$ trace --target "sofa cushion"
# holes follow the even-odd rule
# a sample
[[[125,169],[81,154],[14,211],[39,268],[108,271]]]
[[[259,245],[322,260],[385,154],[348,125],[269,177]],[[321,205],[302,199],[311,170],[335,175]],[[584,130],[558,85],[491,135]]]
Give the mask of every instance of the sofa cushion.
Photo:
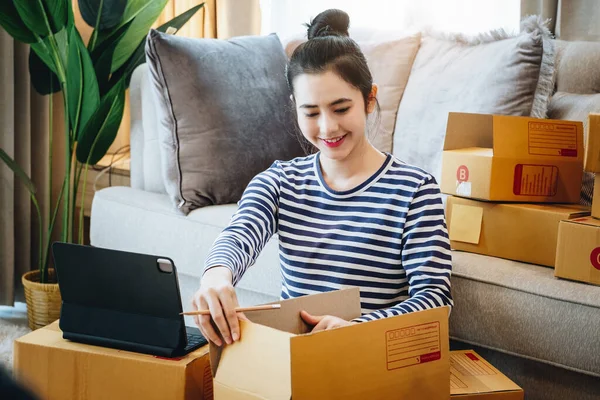
[[[598,42],[556,40],[557,70],[556,81],[556,91],[563,92],[585,94],[589,94],[600,93],[600,43]]]
[[[153,193],[128,187],[115,187],[104,188],[95,193],[92,205],[92,217],[90,229],[91,244],[95,246],[135,252],[166,256],[173,259],[178,272],[199,278],[203,271],[204,262],[212,245],[222,230],[226,227],[238,207],[234,204],[213,206],[196,209],[185,216],[173,209],[167,194]],[[281,273],[279,267],[279,256],[278,235],[274,235],[264,248],[256,262],[247,272],[237,286],[241,289],[262,294],[272,299],[278,299],[281,292]]]
[[[588,117],[589,113],[600,113],[600,94],[579,94],[560,92],[556,92],[552,97],[549,104],[548,113],[548,118],[555,119],[581,121],[584,125],[584,143],[587,143],[588,127]],[[595,173],[584,171],[580,203],[588,206],[592,204],[594,181]]]
[[[600,324],[600,287],[556,278],[553,274],[554,269],[485,256],[453,251],[453,266],[452,289],[455,303],[450,319],[450,336],[455,339],[555,365],[600,377],[600,354],[595,350],[600,348],[600,336],[597,331]]]
[[[276,35],[239,37],[227,40],[211,39],[195,39],[175,36],[151,30],[148,36],[146,53],[159,121],[158,131],[165,188],[173,203],[185,214],[196,208],[209,205],[234,203],[238,201],[246,186],[255,175],[266,169],[277,159],[291,159],[304,154],[297,136],[297,123],[284,74],[287,60],[282,46]]]
[[[371,143],[379,150],[390,153],[392,149],[392,137],[394,130],[398,108],[408,80],[411,68],[419,47],[421,39],[421,33],[411,33],[395,32],[385,35],[381,33],[368,35],[360,32],[362,39],[356,41],[366,58],[373,78],[374,83],[378,85],[378,92],[377,97],[380,108],[379,125],[368,125],[368,136]],[[289,58],[297,46],[307,40],[295,38],[285,43],[285,50]],[[349,37],[354,37],[352,30]]]
[[[548,100],[553,90],[554,58],[553,44],[549,32],[535,16],[524,21],[523,30],[519,35],[511,37],[502,31],[471,37],[460,35],[427,35],[423,37],[399,108],[393,142],[393,154],[402,160],[425,169],[439,180],[441,173],[441,162],[448,112],[466,112],[545,117]]]

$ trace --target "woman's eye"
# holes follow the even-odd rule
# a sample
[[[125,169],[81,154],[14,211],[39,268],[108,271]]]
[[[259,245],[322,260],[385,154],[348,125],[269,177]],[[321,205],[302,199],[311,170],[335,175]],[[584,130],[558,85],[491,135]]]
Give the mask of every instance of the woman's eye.
[[[344,108],[335,110],[336,113],[341,114],[342,114],[348,111],[350,107],[348,107]]]
[[[305,114],[306,117],[311,118],[318,116],[318,113],[312,113],[308,114]]]

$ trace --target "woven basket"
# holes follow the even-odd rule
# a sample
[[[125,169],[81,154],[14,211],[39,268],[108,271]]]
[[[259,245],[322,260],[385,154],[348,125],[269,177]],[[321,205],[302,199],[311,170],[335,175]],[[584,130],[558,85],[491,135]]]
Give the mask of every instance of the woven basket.
[[[31,330],[35,330],[43,327],[59,319],[62,299],[61,298],[58,283],[40,283],[40,274],[39,269],[25,273],[22,277],[22,281],[24,288],[27,307],[28,323]],[[48,282],[56,282],[56,275],[54,269],[48,269]]]

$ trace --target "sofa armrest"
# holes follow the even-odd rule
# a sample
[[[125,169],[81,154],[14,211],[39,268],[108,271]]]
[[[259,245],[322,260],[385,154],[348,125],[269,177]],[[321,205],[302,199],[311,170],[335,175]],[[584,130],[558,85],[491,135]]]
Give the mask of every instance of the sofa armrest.
[[[144,143],[144,137],[142,117],[141,81],[145,74],[143,68],[146,64],[142,64],[133,71],[129,89],[130,103],[130,158],[131,156],[130,167],[131,187],[143,190],[144,186],[143,153]]]
[[[131,167],[131,187],[157,193],[166,193],[162,172],[160,150],[158,136],[158,127],[160,122],[148,76],[148,68],[145,63],[136,68],[132,76],[130,87],[131,127],[130,139]]]

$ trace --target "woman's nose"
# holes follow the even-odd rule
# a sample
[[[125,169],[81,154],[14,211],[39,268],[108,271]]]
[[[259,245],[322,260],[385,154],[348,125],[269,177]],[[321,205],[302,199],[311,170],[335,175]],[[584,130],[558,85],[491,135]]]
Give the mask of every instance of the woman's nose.
[[[338,130],[338,124],[336,119],[324,113],[321,116],[319,123],[321,134],[328,134],[339,131]]]

